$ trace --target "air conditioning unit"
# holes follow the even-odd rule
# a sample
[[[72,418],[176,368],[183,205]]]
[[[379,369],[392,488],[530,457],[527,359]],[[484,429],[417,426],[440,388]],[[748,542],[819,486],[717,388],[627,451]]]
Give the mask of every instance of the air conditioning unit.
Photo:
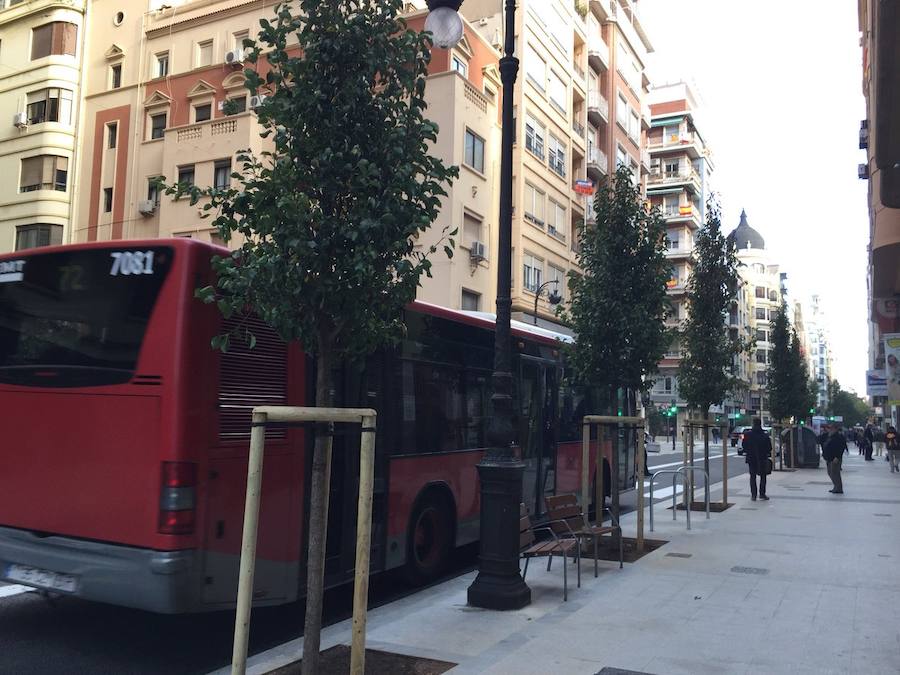
[[[238,48],[226,52],[224,61],[228,65],[239,65],[243,62],[244,58],[244,52],[242,48]]]
[[[148,216],[154,214],[156,209],[156,201],[147,199],[149,200],[142,200],[138,202],[138,211],[143,215]]]
[[[862,163],[858,165],[858,177],[861,179],[869,179],[869,168],[868,164]]]
[[[18,112],[14,114],[13,125],[18,128],[23,128],[27,127],[28,123],[28,118],[26,112]]]
[[[479,241],[472,241],[470,248],[470,259],[475,262],[483,260],[486,260],[486,248],[484,243]]]
[[[868,124],[867,120],[862,120],[859,132],[859,149],[867,149],[868,147],[869,135]]]
[[[250,97],[249,102],[249,107],[251,110],[260,107],[267,97],[264,95],[255,95]]]

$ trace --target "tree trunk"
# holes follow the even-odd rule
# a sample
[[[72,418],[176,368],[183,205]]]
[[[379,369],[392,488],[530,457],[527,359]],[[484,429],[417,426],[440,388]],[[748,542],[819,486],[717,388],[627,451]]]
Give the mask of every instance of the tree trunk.
[[[333,435],[319,431],[316,435],[311,475],[310,511],[308,525],[307,586],[302,675],[315,675],[318,671],[322,614],[328,507],[330,484],[332,447]],[[330,345],[320,338],[317,356],[316,407],[332,407],[334,403],[334,386]]]

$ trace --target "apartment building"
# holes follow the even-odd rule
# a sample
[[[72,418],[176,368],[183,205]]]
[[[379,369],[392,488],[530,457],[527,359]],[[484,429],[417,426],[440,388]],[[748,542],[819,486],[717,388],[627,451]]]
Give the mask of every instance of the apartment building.
[[[0,173],[8,178],[0,182],[0,253],[59,243],[69,240],[67,227],[76,206],[79,183],[75,180],[77,135],[82,76],[81,63],[85,51],[84,0],[61,2],[57,0],[0,0],[0,160]]]
[[[824,310],[818,295],[812,295],[809,302],[808,318],[805,324],[809,348],[808,357],[808,363],[810,376],[816,384],[817,392],[817,408],[823,413],[830,403],[828,384],[833,378],[833,361]]]
[[[687,283],[692,271],[691,260],[696,232],[704,224],[706,204],[710,191],[710,177],[714,170],[711,152],[699,130],[696,119],[700,106],[694,89],[686,82],[681,81],[652,87],[649,93],[651,119],[647,142],[650,161],[650,172],[647,178],[647,196],[652,206],[659,209],[665,220],[668,252],[667,256],[672,266],[672,276],[667,286],[673,310],[669,320],[670,327],[679,327],[687,317],[686,308]],[[677,380],[682,350],[676,340],[659,365],[659,376],[651,392],[651,400],[657,404],[669,406],[674,399],[683,417],[687,405],[678,392]],[[734,406],[727,402],[728,409]]]
[[[85,60],[86,76],[80,174],[84,197],[79,202],[73,237],[79,241],[178,236],[220,241],[199,205],[161,194],[153,182],[157,177],[204,186],[228,186],[238,150],[266,150],[253,109],[255,102],[244,87],[242,41],[256,37],[260,19],[270,17],[275,5],[203,0],[170,4],[155,0],[147,12],[145,4],[96,0],[91,9],[91,47]],[[489,266],[489,252],[496,249],[497,179],[500,138],[498,106],[500,91],[497,51],[476,31],[467,25],[463,41],[452,50],[434,50],[426,93],[429,104],[427,114],[439,124],[440,132],[434,152],[448,163],[460,166],[460,175],[444,200],[440,218],[418,243],[425,248],[453,229],[459,229],[457,254],[449,261],[442,254],[434,256],[433,279],[424,279],[419,299],[455,308],[480,309],[496,294],[496,269]],[[426,13],[411,7],[407,18],[412,29],[422,29]]]
[[[515,92],[514,207],[512,234],[513,258],[512,317],[565,332],[556,319],[550,292],[555,292],[564,303],[568,292],[566,278],[571,269],[577,271],[577,233],[580,222],[593,220],[592,196],[576,192],[576,181],[591,181],[594,191],[620,163],[631,167],[638,182],[649,172],[649,159],[644,150],[650,112],[645,102],[649,82],[644,73],[646,55],[652,48],[636,12],[636,3],[627,1],[524,0],[518,3],[516,54],[521,63]],[[493,45],[502,45],[502,0],[466,0],[460,10]],[[484,308],[492,309],[493,299]]]
[[[896,94],[900,87],[900,64],[897,59],[896,46],[900,40],[900,20],[897,3],[872,0],[858,0],[858,16],[863,56],[862,88],[866,101],[866,119],[862,120],[859,135],[859,148],[866,151],[859,169],[859,177],[868,180],[869,225],[870,233],[868,278],[868,298],[870,323],[869,368],[885,373],[885,334],[900,333],[900,248],[900,117],[900,102]],[[900,425],[900,406],[883,397],[873,397],[872,404],[881,407],[886,422]]]
[[[783,303],[783,278],[778,264],[765,249],[765,241],[761,234],[749,225],[746,213],[742,211],[739,224],[728,236],[735,244],[741,265],[740,272],[748,298],[750,338],[753,344],[752,354],[749,361],[747,411],[747,415],[760,415],[766,423],[770,423],[768,404],[767,372],[772,348],[771,334],[774,321]]]

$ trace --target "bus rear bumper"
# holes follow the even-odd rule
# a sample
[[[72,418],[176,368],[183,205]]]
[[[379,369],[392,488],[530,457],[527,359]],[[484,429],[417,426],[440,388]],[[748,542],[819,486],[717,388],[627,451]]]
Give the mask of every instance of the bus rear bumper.
[[[10,575],[10,565],[24,566],[74,577],[74,590],[70,592],[44,587],[47,590],[88,600],[168,614],[197,611],[197,599],[193,594],[197,587],[195,556],[193,551],[160,551],[84,540],[60,536],[40,536],[31,532],[0,526],[0,580],[39,587]]]

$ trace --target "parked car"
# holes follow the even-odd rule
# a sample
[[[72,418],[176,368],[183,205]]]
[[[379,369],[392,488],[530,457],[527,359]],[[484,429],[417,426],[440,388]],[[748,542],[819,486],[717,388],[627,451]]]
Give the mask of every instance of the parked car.
[[[742,427],[739,435],[740,445],[737,445],[738,448],[737,453],[739,455],[743,455],[743,449],[742,444],[746,437],[752,429],[751,425],[750,426]],[[767,436],[771,437],[771,427],[762,427],[763,431]],[[732,446],[736,445],[733,441]]]
[[[752,430],[752,426],[746,426],[741,428],[737,445],[737,451],[738,455],[743,455],[743,449],[742,444],[751,430]]]

